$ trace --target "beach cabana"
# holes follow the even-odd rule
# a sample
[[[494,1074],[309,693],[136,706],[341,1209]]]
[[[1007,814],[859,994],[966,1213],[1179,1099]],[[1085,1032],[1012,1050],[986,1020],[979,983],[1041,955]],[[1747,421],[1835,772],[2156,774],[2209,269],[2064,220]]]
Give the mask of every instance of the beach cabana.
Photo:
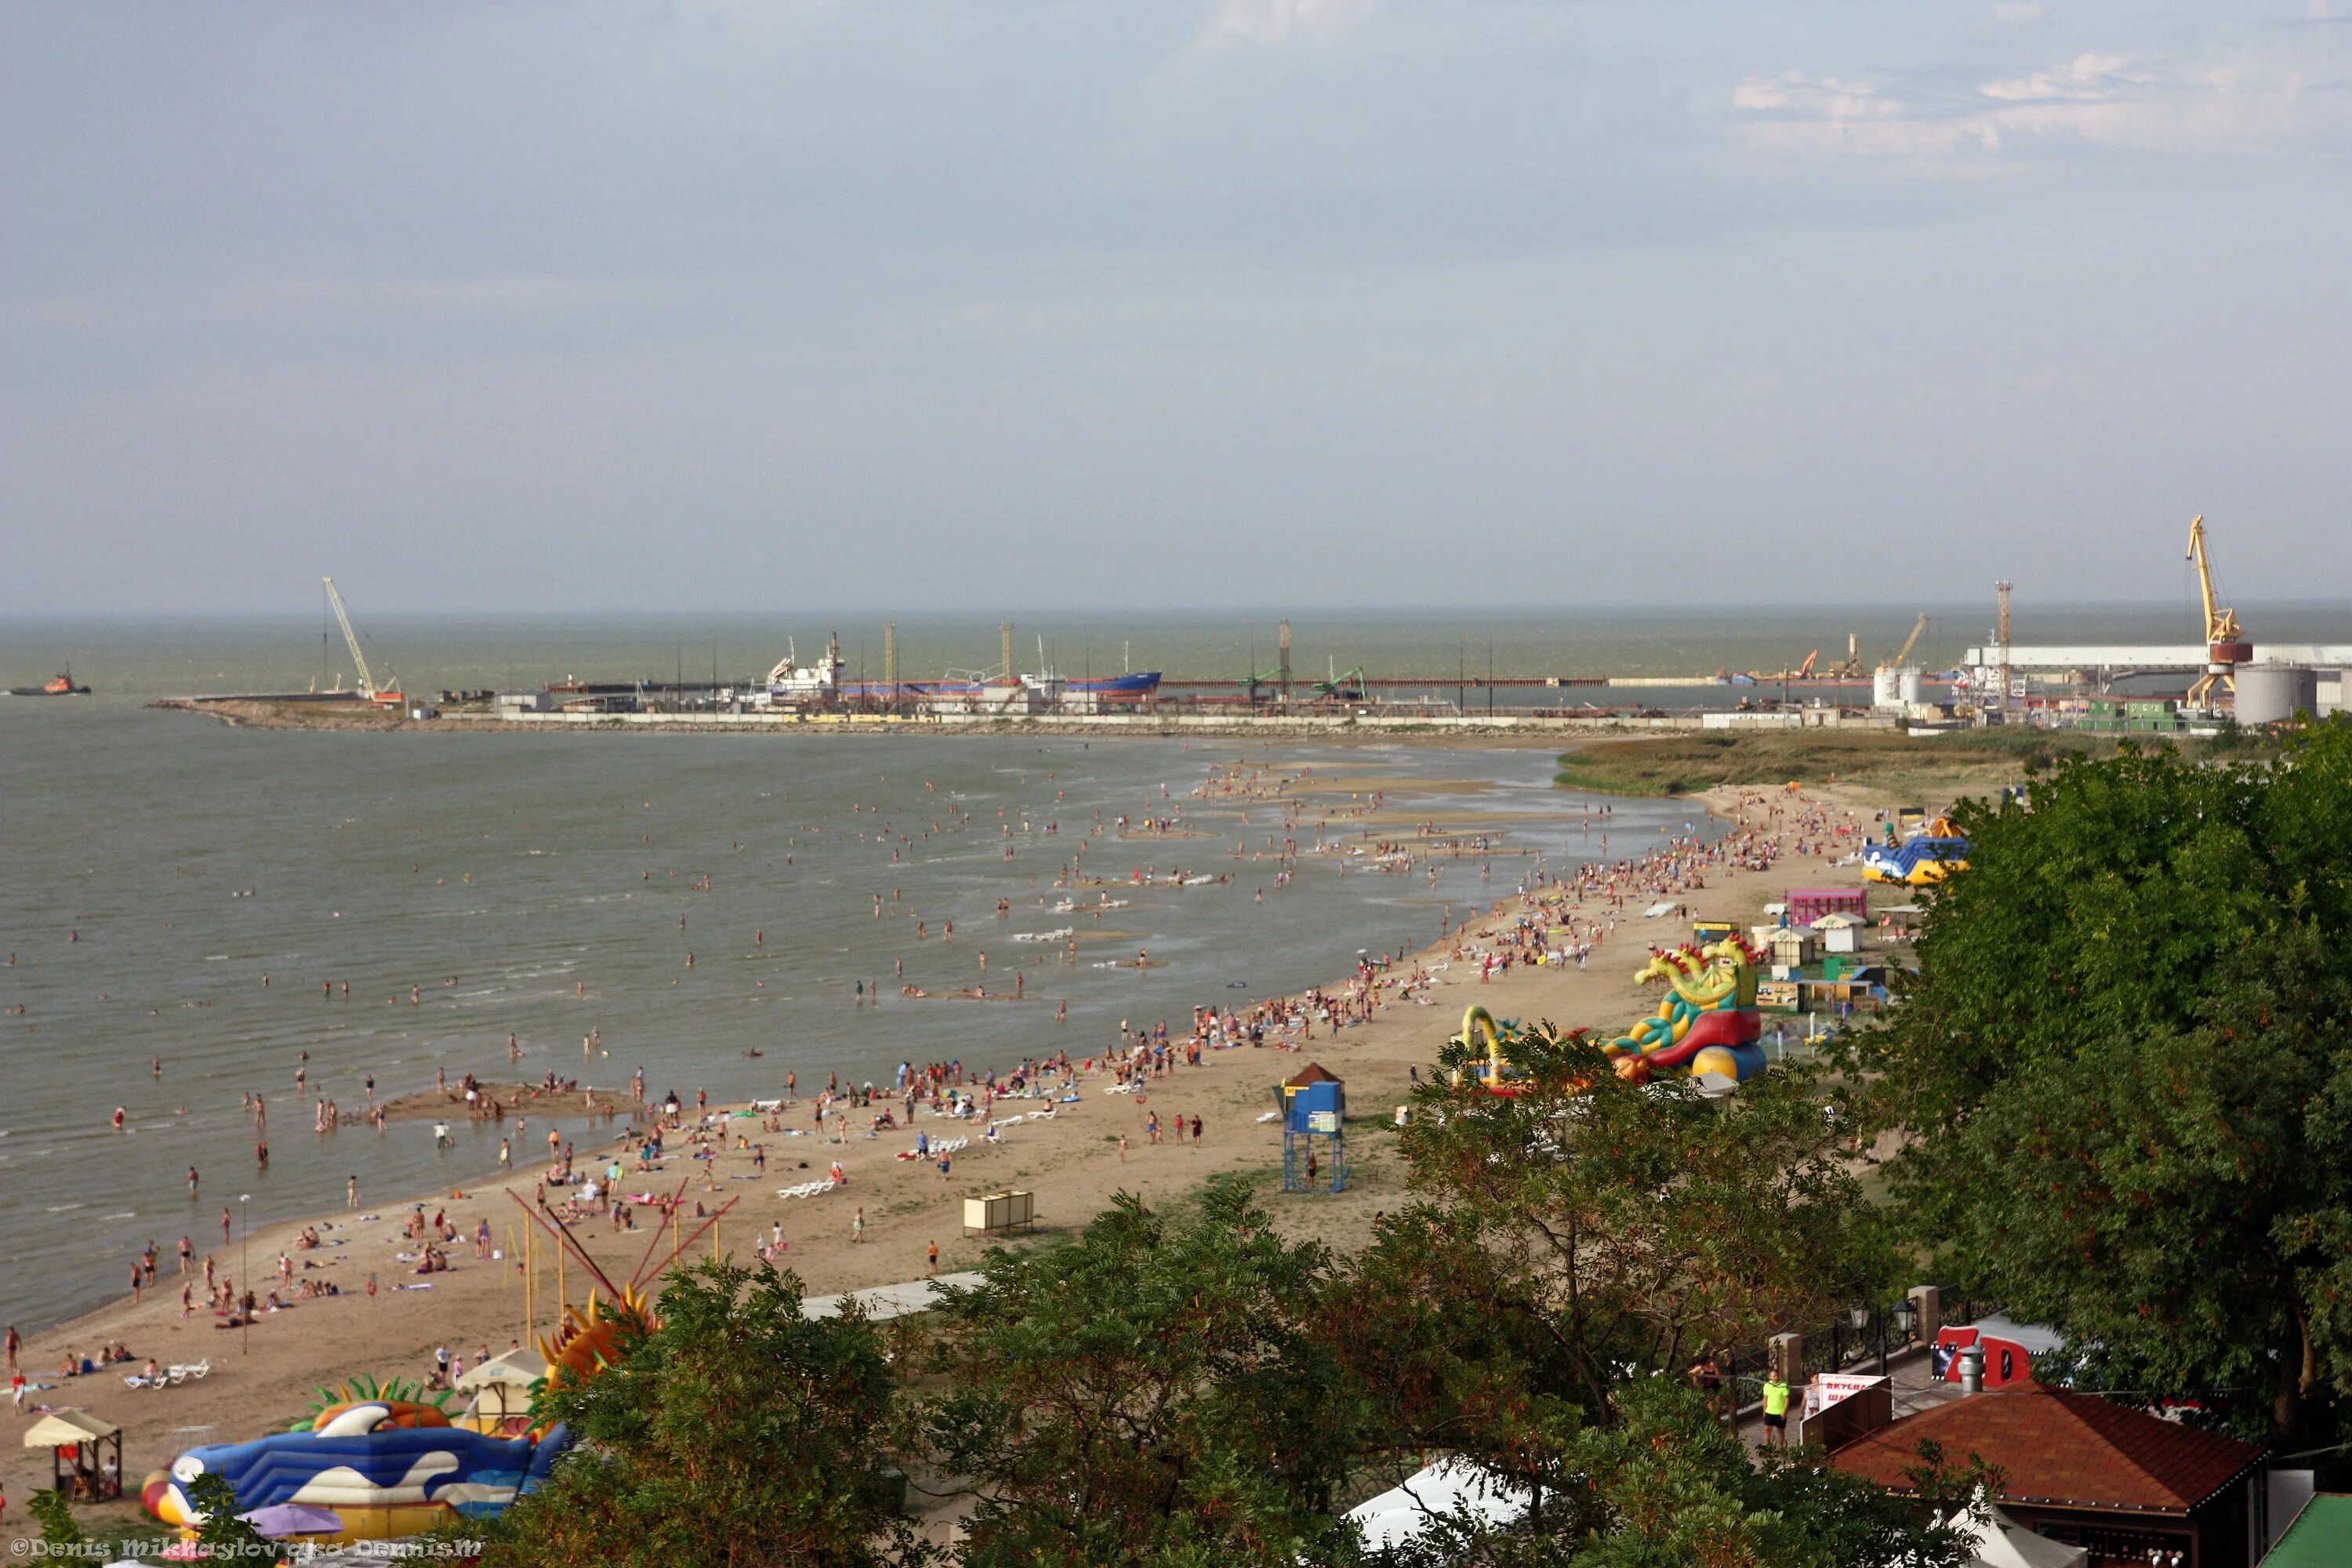
[[[49,1447],[52,1452],[52,1485],[60,1495],[76,1501],[106,1501],[119,1499],[121,1488],[121,1436],[119,1427],[86,1412],[65,1410],[46,1415],[25,1432],[22,1444],[27,1448]]]
[[[1865,922],[1860,918],[1844,912],[1836,912],[1822,916],[1811,922],[1811,929],[1820,936],[1824,952],[1849,953],[1858,951],[1857,930]]]
[[[1822,916],[1832,913],[1846,913],[1866,920],[1866,893],[1861,887],[1846,888],[1791,888],[1788,895],[1788,919],[1791,925],[1809,926]]]
[[[1791,927],[1776,930],[1769,941],[1770,959],[1777,965],[1793,970],[1801,967],[1813,957],[1817,950],[1817,939],[1810,930]]]
[[[543,1357],[530,1348],[517,1348],[477,1364],[455,1381],[457,1391],[474,1393],[475,1398],[467,1414],[475,1428],[487,1434],[499,1434],[527,1418],[532,1401],[532,1387],[547,1376],[548,1366]]]

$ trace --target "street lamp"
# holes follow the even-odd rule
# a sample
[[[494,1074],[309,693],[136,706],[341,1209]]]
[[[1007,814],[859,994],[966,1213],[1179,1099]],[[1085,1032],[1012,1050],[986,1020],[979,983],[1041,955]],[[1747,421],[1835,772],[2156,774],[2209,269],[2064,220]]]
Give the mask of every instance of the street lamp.
[[[240,1194],[238,1199],[241,1222],[241,1251],[240,1270],[246,1280],[245,1300],[250,1300],[249,1226],[249,1194]],[[241,1300],[236,1303],[241,1321],[240,1331],[241,1354],[249,1355],[249,1332],[251,1314]]]

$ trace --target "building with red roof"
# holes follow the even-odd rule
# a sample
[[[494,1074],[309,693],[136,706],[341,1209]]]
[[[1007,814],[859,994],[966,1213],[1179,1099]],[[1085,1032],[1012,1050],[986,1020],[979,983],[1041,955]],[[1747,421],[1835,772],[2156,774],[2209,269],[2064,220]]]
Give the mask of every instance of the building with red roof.
[[[1923,1440],[1937,1446],[1948,1465],[1965,1465],[1973,1455],[2001,1474],[1993,1501],[2017,1523],[2050,1539],[2088,1549],[2092,1568],[2157,1563],[2181,1568],[2247,1568],[2260,1558],[2264,1539],[2266,1449],[2098,1398],[2030,1383],[1967,1395],[1877,1428],[1833,1451],[1830,1465],[1894,1491],[1912,1490]]]

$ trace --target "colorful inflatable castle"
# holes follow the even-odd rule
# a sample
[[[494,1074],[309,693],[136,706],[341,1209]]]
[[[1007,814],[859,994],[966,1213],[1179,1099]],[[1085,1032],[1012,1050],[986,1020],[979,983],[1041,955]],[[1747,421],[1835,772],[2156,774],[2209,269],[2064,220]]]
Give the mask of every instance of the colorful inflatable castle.
[[[1639,981],[1663,980],[1668,989],[1656,1012],[1618,1037],[1600,1043],[1619,1077],[1639,1084],[1659,1072],[1681,1069],[1694,1076],[1741,1083],[1767,1070],[1761,1044],[1754,953],[1736,934],[1704,945],[1654,954],[1635,977]],[[1454,1042],[1475,1055],[1454,1077],[1457,1087],[1477,1086],[1504,1096],[1521,1093],[1526,1079],[1514,1063],[1512,1046],[1538,1037],[1555,1045],[1570,1037],[1547,1022],[1531,1026],[1492,1017],[1484,1007],[1472,1006]]]
[[[1867,882],[1916,886],[1933,885],[1969,867],[1969,841],[1955,830],[1948,817],[1937,816],[1906,838],[1900,825],[1889,825],[1886,843],[1866,846],[1863,852],[1863,878]]]

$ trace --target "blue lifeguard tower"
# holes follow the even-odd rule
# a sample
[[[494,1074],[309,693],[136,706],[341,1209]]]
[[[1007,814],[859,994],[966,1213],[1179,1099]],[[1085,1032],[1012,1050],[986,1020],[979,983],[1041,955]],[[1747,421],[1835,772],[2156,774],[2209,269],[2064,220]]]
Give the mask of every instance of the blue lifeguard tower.
[[[1310,1064],[1277,1089],[1283,1129],[1283,1191],[1294,1193],[1322,1189],[1328,1165],[1328,1191],[1336,1194],[1345,1190],[1347,1176],[1344,1143],[1344,1082],[1317,1064]],[[1318,1141],[1328,1146],[1318,1150]]]

